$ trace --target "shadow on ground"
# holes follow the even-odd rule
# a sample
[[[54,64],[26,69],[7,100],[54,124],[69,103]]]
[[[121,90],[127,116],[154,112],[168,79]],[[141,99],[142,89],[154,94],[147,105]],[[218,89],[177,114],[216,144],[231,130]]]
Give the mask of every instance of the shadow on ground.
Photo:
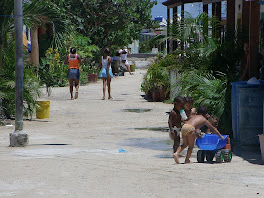
[[[230,144],[232,145],[232,151],[234,155],[238,156],[249,162],[253,164],[264,165],[264,161],[262,161],[261,153],[260,148],[259,146],[252,145],[248,146],[250,145],[245,146],[235,142],[234,142]]]
[[[129,138],[131,139],[126,139],[125,141],[118,145],[123,146],[130,146],[140,148],[144,148],[154,150],[166,151],[170,151],[171,149],[171,141],[167,139],[153,138]]]

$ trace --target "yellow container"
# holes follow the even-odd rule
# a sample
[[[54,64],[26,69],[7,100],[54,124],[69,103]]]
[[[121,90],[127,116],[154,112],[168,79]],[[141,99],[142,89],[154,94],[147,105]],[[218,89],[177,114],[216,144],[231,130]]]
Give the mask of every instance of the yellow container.
[[[135,72],[135,65],[130,65],[130,70],[131,72]]]
[[[36,103],[38,106],[36,109],[36,117],[39,119],[49,118],[50,114],[50,101],[36,101]]]

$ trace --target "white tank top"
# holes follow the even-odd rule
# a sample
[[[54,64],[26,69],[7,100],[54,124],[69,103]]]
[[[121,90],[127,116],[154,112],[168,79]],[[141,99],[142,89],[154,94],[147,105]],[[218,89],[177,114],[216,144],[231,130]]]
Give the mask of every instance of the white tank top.
[[[103,55],[102,57],[102,67],[106,69],[107,69],[107,66],[109,57],[108,55],[106,59],[103,59]],[[110,63],[109,69],[111,69],[111,65]]]

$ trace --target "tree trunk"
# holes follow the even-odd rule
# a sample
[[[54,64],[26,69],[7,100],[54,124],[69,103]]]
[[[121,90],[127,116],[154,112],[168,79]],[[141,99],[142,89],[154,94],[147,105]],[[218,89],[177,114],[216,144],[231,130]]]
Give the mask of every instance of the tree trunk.
[[[31,63],[32,61],[33,65],[38,66],[39,64],[39,51],[38,36],[38,27],[36,26],[31,29]]]

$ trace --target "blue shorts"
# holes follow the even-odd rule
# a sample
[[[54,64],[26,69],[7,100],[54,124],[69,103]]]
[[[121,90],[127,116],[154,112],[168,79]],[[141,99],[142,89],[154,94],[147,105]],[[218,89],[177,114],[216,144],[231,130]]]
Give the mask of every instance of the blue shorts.
[[[79,80],[80,76],[79,69],[69,69],[67,74],[67,78],[70,79],[74,79]]]
[[[107,73],[105,68],[104,67],[98,76],[100,78],[107,78]],[[112,79],[113,77],[112,69],[109,69],[109,74]]]

